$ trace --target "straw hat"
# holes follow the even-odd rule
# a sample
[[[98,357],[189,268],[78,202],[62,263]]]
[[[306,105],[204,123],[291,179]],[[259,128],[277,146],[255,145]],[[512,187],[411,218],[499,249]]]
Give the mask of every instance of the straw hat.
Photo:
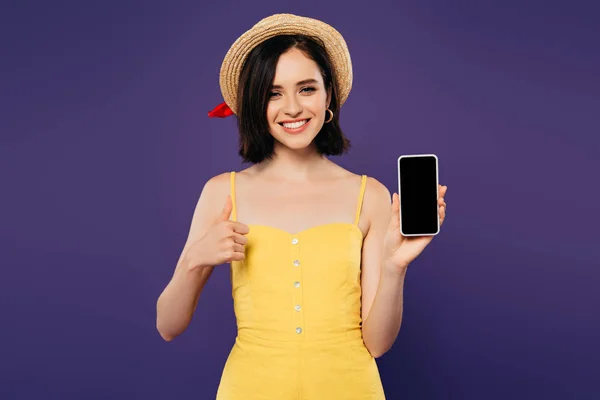
[[[277,35],[294,34],[301,34],[320,39],[331,61],[339,90],[338,94],[340,106],[346,101],[352,86],[353,75],[351,59],[346,42],[340,33],[330,25],[316,19],[288,14],[275,14],[261,20],[237,39],[226,54],[221,67],[219,84],[225,102],[221,106],[221,113],[228,107],[231,111],[227,115],[236,112],[238,85],[239,78],[243,64],[251,50],[264,41]],[[208,114],[212,116],[227,116],[225,115],[214,115]]]

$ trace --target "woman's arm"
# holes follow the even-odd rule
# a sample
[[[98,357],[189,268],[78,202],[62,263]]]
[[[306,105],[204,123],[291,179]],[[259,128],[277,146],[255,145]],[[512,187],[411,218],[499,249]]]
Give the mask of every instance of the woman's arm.
[[[385,234],[390,224],[391,212],[391,198],[389,190],[382,184],[373,178],[369,178],[367,189],[365,193],[364,209],[370,221],[370,227],[363,243],[361,273],[362,289],[362,323],[363,340],[370,353],[376,358],[382,356],[391,348],[397,337],[401,326],[403,309],[403,294],[406,269],[382,265],[382,253]]]
[[[434,236],[428,235],[412,237],[403,237],[400,231],[400,207],[398,194],[394,194],[393,201],[390,208],[390,193],[383,185],[374,183],[373,193],[369,202],[371,206],[371,226],[363,244],[363,289],[364,293],[363,302],[363,341],[373,356],[378,357],[382,355],[390,349],[397,337],[402,321],[404,280],[408,266],[431,242]],[[444,223],[446,212],[446,205],[444,198],[447,192],[447,186],[438,185],[438,214],[440,227]]]
[[[207,265],[192,271],[188,270],[189,262],[198,260],[191,260],[186,257],[188,249],[204,235],[221,210],[223,201],[229,192],[229,173],[224,173],[210,179],[205,185],[200,196],[194,212],[187,240],[172,277],[170,281],[159,297],[157,303],[157,312],[156,327],[162,338],[166,341],[170,341],[185,331],[190,323],[203,289],[212,273],[214,266]]]

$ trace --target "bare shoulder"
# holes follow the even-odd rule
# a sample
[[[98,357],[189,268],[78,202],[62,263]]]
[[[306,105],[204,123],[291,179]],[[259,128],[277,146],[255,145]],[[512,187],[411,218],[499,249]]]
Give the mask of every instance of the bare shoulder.
[[[200,195],[197,208],[201,208],[201,214],[205,217],[211,214],[218,214],[225,203],[227,195],[230,194],[230,180],[231,172],[224,172],[211,177],[207,180]]]
[[[369,213],[374,210],[376,210],[384,204],[388,207],[391,203],[391,194],[387,187],[375,178],[367,175],[366,185],[363,202],[363,210]],[[357,174],[338,165],[336,165],[337,171],[340,177],[344,178],[346,180],[352,181],[356,184],[360,184],[362,178],[362,174]]]
[[[391,205],[392,199],[390,191],[385,185],[375,178],[367,175],[366,185],[363,200],[362,209],[362,213],[367,222],[368,230],[375,225],[380,226],[388,221],[391,210]],[[359,184],[362,178],[362,174],[356,174],[336,164],[337,172],[343,177],[354,182],[354,184]]]
[[[375,178],[369,176],[367,180],[363,203],[364,212],[369,221],[369,226],[373,226],[373,224],[378,224],[382,221],[385,222],[389,220],[390,208],[392,200],[391,194],[388,188],[382,183]]]
[[[207,180],[202,191],[206,191],[210,194],[221,193],[219,194],[228,193],[229,189],[230,179],[231,172],[223,172],[212,177]]]
[[[212,220],[219,214],[223,207],[230,190],[230,172],[224,172],[208,179],[202,189],[193,214],[188,240],[189,241],[195,240],[205,232]]]
[[[383,202],[391,203],[391,195],[389,189],[382,183],[375,178],[368,176],[366,185],[365,194],[365,198],[366,206],[373,205],[379,205]]]

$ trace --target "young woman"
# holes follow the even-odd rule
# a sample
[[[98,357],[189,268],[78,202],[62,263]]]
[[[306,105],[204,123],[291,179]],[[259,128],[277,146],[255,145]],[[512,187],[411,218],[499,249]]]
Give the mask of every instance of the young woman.
[[[353,73],[345,41],[337,31],[321,21],[282,13],[262,20],[235,42],[224,59],[220,82],[225,102],[210,114],[217,116],[237,115],[240,135],[240,156],[252,166],[241,171],[223,173],[208,180],[200,196],[191,225],[189,236],[172,278],[157,302],[157,328],[164,340],[172,340],[187,328],[201,293],[215,266],[229,263],[238,333],[223,372],[217,395],[217,400],[289,399],[385,399],[375,359],[389,350],[398,335],[402,318],[403,283],[408,266],[423,250],[433,237],[404,238],[399,231],[399,199],[395,193],[390,204],[390,191],[374,178],[354,174],[330,161],[326,156],[343,154],[350,146],[339,125],[339,110],[349,94]],[[439,210],[441,222],[445,218],[444,186],[440,186]]]

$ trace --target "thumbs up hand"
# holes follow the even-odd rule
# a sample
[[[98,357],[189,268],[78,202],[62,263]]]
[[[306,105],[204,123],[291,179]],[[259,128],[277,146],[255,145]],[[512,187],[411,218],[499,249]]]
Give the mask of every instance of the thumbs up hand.
[[[203,266],[214,266],[235,261],[240,261],[245,259],[245,246],[248,240],[245,235],[249,232],[249,227],[242,223],[230,220],[230,216],[233,208],[231,197],[228,195],[224,206],[220,214],[214,221],[203,237],[194,244],[188,251],[187,256],[190,260],[188,269],[193,270]]]

